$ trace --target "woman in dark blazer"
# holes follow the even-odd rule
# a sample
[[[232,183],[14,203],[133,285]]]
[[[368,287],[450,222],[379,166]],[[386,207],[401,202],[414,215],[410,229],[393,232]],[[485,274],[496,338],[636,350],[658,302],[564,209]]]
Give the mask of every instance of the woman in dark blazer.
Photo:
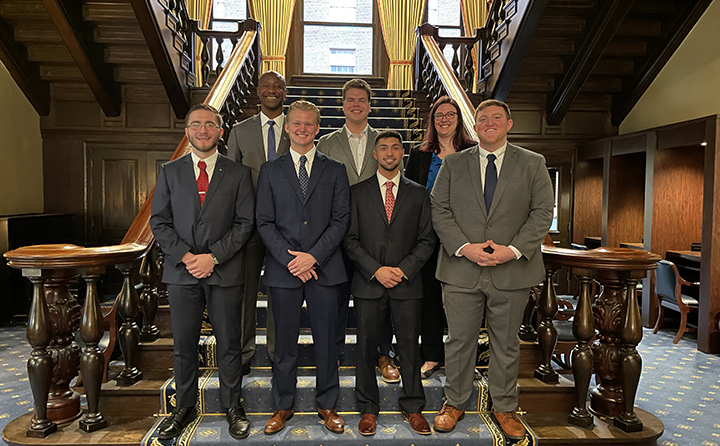
[[[434,103],[430,111],[427,128],[423,141],[411,151],[405,171],[406,177],[424,186],[431,191],[444,157],[448,154],[463,150],[477,144],[468,134],[464,127],[459,107],[455,100],[447,96],[443,96]],[[424,299],[421,326],[421,351],[424,362],[421,368],[421,376],[426,380],[438,369],[444,356],[443,347],[444,312],[442,304],[442,293],[440,283],[435,277],[439,247],[438,243],[433,254],[422,269]]]

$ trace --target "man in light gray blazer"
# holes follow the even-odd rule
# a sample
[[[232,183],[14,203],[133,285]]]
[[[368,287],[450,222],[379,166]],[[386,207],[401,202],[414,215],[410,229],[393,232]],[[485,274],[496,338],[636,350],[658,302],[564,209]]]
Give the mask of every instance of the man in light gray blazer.
[[[507,133],[513,125],[508,106],[502,101],[488,100],[480,104],[475,112],[476,130],[480,141],[479,145],[446,157],[440,170],[431,195],[433,226],[442,244],[436,275],[443,284],[443,301],[449,328],[445,349],[446,378],[445,389],[446,402],[434,421],[435,431],[450,432],[461,418],[472,391],[477,342],[483,318],[486,314],[490,346],[490,362],[488,380],[495,418],[505,435],[512,439],[524,439],[525,429],[516,412],[518,405],[517,379],[519,362],[519,345],[518,332],[531,287],[541,282],[545,273],[540,244],[550,228],[553,216],[554,194],[544,158],[540,155],[507,143]]]
[[[376,138],[379,132],[368,125],[368,117],[371,110],[372,90],[368,83],[361,79],[352,79],[344,84],[342,91],[343,110],[346,120],[344,127],[322,137],[317,144],[317,150],[334,160],[345,164],[350,186],[356,184],[376,175],[378,163],[373,154]],[[354,265],[343,249],[343,256],[349,279],[342,287],[341,298],[338,304],[338,324],[336,330],[336,347],[339,363],[344,358],[345,331],[347,326],[349,303]],[[392,359],[392,326],[389,315],[383,327],[379,348],[379,362],[382,378],[386,383],[400,383],[400,374]],[[399,170],[403,171],[402,161]]]
[[[254,189],[257,189],[257,182],[261,164],[288,152],[290,145],[289,137],[284,129],[285,117],[282,112],[287,92],[284,76],[274,71],[267,71],[259,78],[257,92],[261,107],[261,112],[233,126],[227,145],[228,157],[243,164],[251,169]],[[265,253],[265,247],[256,228],[244,248],[244,258],[245,294],[243,302],[242,333],[242,355],[243,373],[247,375],[250,371],[250,363],[255,351],[256,306],[261,272]],[[270,299],[268,299],[267,322],[267,349],[269,357],[273,359],[275,342],[274,327]]]

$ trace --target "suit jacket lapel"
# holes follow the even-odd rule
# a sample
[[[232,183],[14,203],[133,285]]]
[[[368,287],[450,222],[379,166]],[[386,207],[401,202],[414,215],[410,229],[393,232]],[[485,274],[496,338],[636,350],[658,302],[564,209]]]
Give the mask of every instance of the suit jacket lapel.
[[[486,217],[489,214],[485,208],[481,172],[481,168],[479,158],[479,151],[478,146],[476,146],[467,150],[468,162],[468,166],[470,173],[469,178],[471,182],[477,198]]]
[[[308,186],[306,193],[306,201],[310,196],[318,183],[321,176],[326,166],[326,156],[316,151],[312,166],[312,168],[309,179]]]
[[[299,181],[295,169],[292,157],[288,152],[287,154],[283,155],[280,161],[280,165],[288,180],[290,185],[297,197],[302,204],[304,201],[300,187]]]
[[[255,119],[255,123],[257,130],[256,136],[260,138],[255,138],[254,145],[255,149],[259,155],[261,159],[267,161],[264,146],[263,131],[262,120],[259,112],[251,119]],[[240,141],[238,142],[241,144],[244,142]]]
[[[346,159],[345,164],[349,163],[352,167],[354,172],[355,172],[359,175],[356,165],[348,140],[347,135],[344,128],[341,128],[335,136],[338,140]]]
[[[389,225],[382,196],[382,190],[380,186],[378,181],[371,181],[367,183],[368,193],[372,201],[375,205],[380,215],[382,220],[386,226]]]
[[[362,165],[360,171],[358,172],[358,176],[361,177],[363,173],[368,166],[369,161],[373,158],[373,154],[375,139],[377,132],[372,128],[368,126],[367,130],[367,138],[365,150]]]
[[[195,177],[194,168],[191,154],[187,154],[185,157],[184,163],[186,167],[182,169],[181,174],[182,175],[181,182],[187,189],[187,195],[192,197],[192,201],[195,211],[195,216],[199,215],[201,208],[197,186],[197,181]]]
[[[277,156],[283,155],[289,151],[290,144],[289,136],[283,127],[280,140],[277,145]]]
[[[497,207],[497,204],[500,200],[510,181],[517,163],[517,151],[515,147],[509,144],[508,143],[504,156],[495,193],[493,197],[491,208],[488,213],[489,218]]]
[[[398,190],[396,194],[396,198],[391,217],[390,224],[392,224],[399,212],[399,209],[401,209],[406,198],[408,194],[407,185],[408,180],[403,176],[401,176],[399,181]]]
[[[203,210],[207,208],[209,203],[212,199],[214,193],[217,189],[218,185],[222,180],[223,175],[226,162],[225,158],[219,155],[217,158],[212,177],[207,190],[203,206]]]

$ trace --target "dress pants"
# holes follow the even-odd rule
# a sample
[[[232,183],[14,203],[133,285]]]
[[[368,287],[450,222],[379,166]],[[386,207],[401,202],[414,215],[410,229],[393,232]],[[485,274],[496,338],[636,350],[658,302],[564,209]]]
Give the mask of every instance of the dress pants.
[[[498,290],[494,286],[487,270],[483,269],[477,285],[473,288],[465,288],[443,283],[443,302],[448,324],[448,336],[445,346],[445,369],[446,373],[445,394],[448,404],[464,411],[473,390],[474,369],[477,355],[477,342],[485,312],[486,313],[490,350],[488,377],[488,384],[494,410],[498,412],[516,411],[518,404],[517,379],[519,366],[519,341],[518,334],[530,289],[510,290]]]
[[[293,410],[297,383],[298,341],[302,302],[306,302],[312,331],[317,381],[316,392],[316,401],[318,409],[335,409],[339,392],[339,378],[335,345],[335,330],[337,319],[337,302],[340,292],[339,286],[321,286],[312,279],[298,288],[288,288],[270,287],[270,297],[273,301],[276,332],[276,342],[273,366],[272,389],[273,406],[275,410]]]
[[[355,298],[355,307],[358,319],[357,336],[356,394],[361,413],[378,415],[379,411],[379,393],[375,370],[377,362],[376,351],[382,327],[390,312],[395,325],[395,334],[402,363],[401,372],[403,392],[399,399],[399,403],[403,411],[410,413],[420,413],[425,405],[425,397],[420,374],[421,360],[418,340],[422,307],[422,299],[392,299],[385,292],[382,297],[375,299]]]
[[[245,287],[243,303],[242,330],[242,361],[243,367],[249,366],[256,350],[257,302],[261,273],[266,249],[259,234],[255,228],[243,248],[243,259]],[[270,299],[268,297],[267,317],[266,322],[267,350],[269,358],[272,362],[274,349],[274,322],[271,311]]]
[[[203,312],[206,305],[217,343],[217,351],[220,386],[220,402],[224,408],[229,409],[239,404],[241,400],[242,374],[242,364],[241,341],[242,331],[239,322],[242,313],[243,285],[230,287],[207,285],[204,281],[191,285],[167,285],[171,312],[171,324],[173,332],[174,350],[174,372],[176,383],[176,395],[177,407],[195,407],[198,396],[198,346],[201,330]]]

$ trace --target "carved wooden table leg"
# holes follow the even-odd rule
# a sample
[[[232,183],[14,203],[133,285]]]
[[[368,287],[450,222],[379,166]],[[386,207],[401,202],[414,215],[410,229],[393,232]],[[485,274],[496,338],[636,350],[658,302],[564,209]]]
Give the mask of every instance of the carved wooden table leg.
[[[140,298],[143,320],[143,326],[140,333],[140,340],[144,342],[152,342],[158,339],[160,335],[160,331],[154,322],[158,307],[158,300],[157,291],[154,285],[156,281],[157,272],[152,252],[148,252],[142,261],[140,269],[140,274],[143,284],[143,289]]]
[[[131,280],[132,264],[122,264],[117,266],[123,275],[123,285],[120,294],[120,299],[119,312],[123,320],[123,323],[119,330],[118,339],[125,362],[125,367],[119,374],[116,380],[117,386],[130,386],[142,379],[142,372],[134,365],[135,359],[135,354],[137,350],[139,342],[139,328],[137,324],[137,319],[141,313],[139,299]]]
[[[636,348],[642,338],[642,327],[636,287],[639,279],[631,278],[625,281],[628,292],[621,323],[621,332],[620,336],[621,346],[618,359],[624,403],[624,410],[614,419],[614,425],[626,432],[642,431],[643,425],[634,412],[634,400],[636,395],[642,368],[642,359]]]
[[[81,429],[87,432],[93,432],[107,426],[107,422],[99,411],[99,405],[100,393],[104,368],[104,359],[103,354],[98,345],[104,333],[103,318],[97,291],[96,282],[104,271],[104,267],[87,268],[82,275],[87,287],[80,330],[80,334],[86,346],[80,359],[80,364],[88,407],[88,412],[79,424]]]
[[[47,277],[45,283],[45,291],[51,323],[54,331],[49,350],[53,359],[53,373],[48,404],[48,417],[59,424],[67,423],[79,418],[82,414],[80,406],[80,395],[70,388],[71,381],[78,376],[81,349],[74,341],[76,332],[80,326],[81,308],[76,299],[69,291],[70,282],[78,277],[77,271],[73,270],[58,269],[52,271]]]
[[[553,276],[559,268],[558,266],[546,264],[546,275],[543,287],[538,298],[537,308],[542,318],[538,328],[538,340],[542,358],[542,362],[539,367],[535,370],[534,377],[546,383],[558,382],[558,376],[551,364],[552,356],[557,340],[557,331],[554,325],[553,320],[558,310],[557,298],[555,288],[553,282]]]
[[[44,279],[40,270],[23,270],[23,274],[33,283],[33,294],[27,328],[27,338],[33,349],[27,364],[29,381],[33,396],[34,404],[34,415],[30,426],[26,432],[26,436],[30,437],[43,438],[57,430],[57,425],[47,417],[47,405],[52,373],[52,359],[47,349],[52,336],[52,329],[45,297],[44,286]]]
[[[591,290],[592,278],[584,271],[577,276],[580,284],[580,292],[573,320],[572,331],[577,343],[572,352],[572,365],[576,396],[576,403],[568,420],[572,424],[586,428],[593,426],[593,418],[587,408],[588,391],[592,374],[593,354],[590,343],[595,334],[593,322]]]

